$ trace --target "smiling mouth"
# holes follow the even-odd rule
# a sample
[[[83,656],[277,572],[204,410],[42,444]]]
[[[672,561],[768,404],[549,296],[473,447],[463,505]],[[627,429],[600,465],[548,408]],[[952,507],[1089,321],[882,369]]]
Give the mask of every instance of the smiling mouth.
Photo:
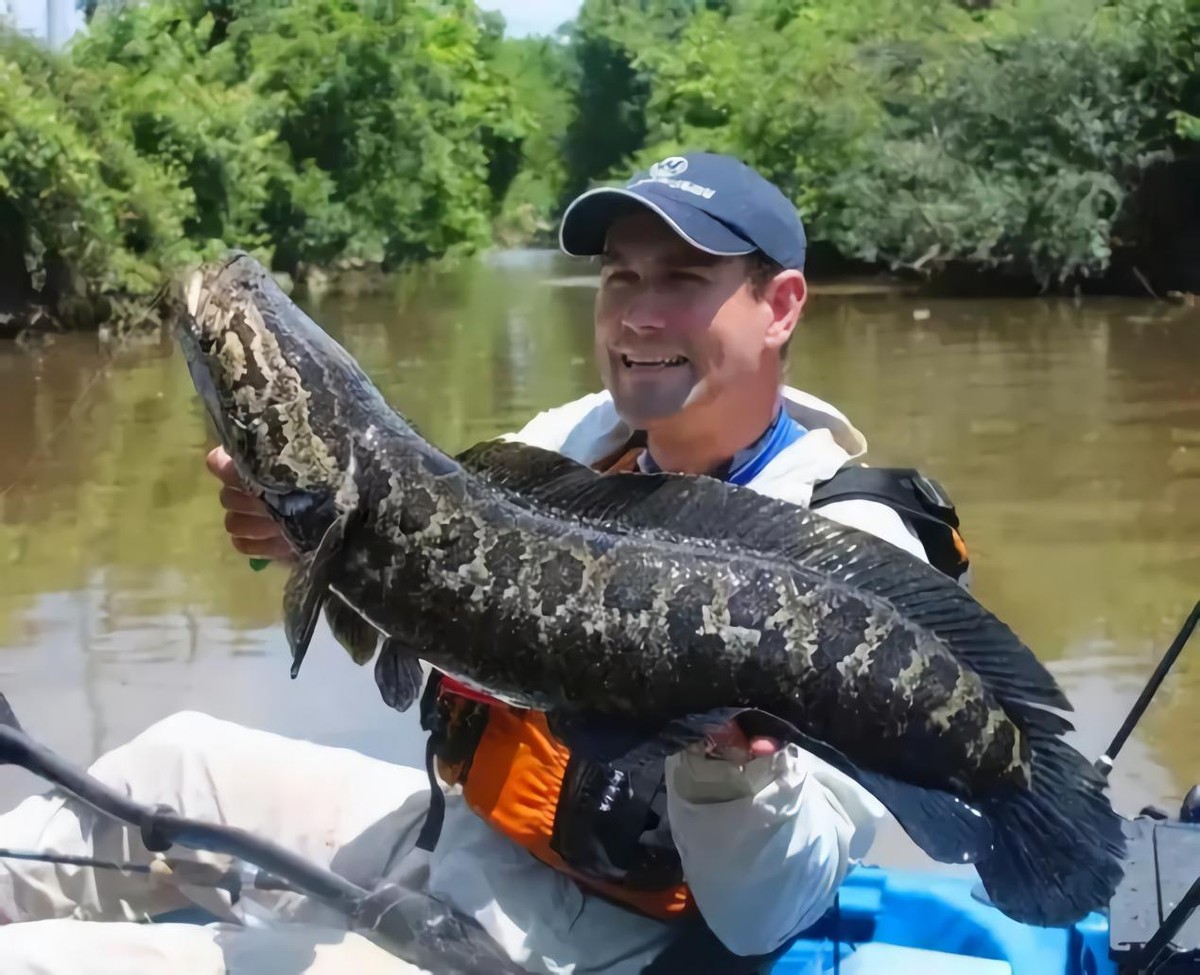
[[[645,369],[665,368],[684,365],[689,361],[683,356],[676,356],[668,358],[633,358],[622,353],[621,362],[626,368]]]

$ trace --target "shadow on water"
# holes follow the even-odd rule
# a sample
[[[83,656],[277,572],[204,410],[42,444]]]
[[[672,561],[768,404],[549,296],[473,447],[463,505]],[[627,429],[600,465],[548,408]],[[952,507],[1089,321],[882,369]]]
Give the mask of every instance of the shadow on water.
[[[1100,753],[1200,590],[1200,313],[1137,301],[925,301],[905,297],[830,295],[814,297],[790,356],[790,381],[838,404],[870,439],[872,462],[918,465],[942,481],[958,504],[975,564],[976,594],[1046,659],[1076,704],[1077,741],[1089,756]],[[322,631],[299,679],[289,682],[287,651],[278,622],[282,572],[254,573],[224,542],[215,486],[201,464],[211,440],[181,361],[167,342],[130,349],[109,363],[93,338],[71,335],[35,356],[11,346],[0,348],[0,409],[7,420],[0,463],[0,636],[0,682],[15,708],[50,745],[85,763],[173,710],[191,709],[415,765],[423,753],[414,715],[397,716],[380,702],[373,682]],[[451,272],[413,274],[387,296],[326,298],[307,309],[360,359],[393,404],[448,451],[521,425],[531,414],[597,388],[590,350],[592,269],[542,252],[508,252]],[[1200,775],[1200,723],[1190,702],[1200,687],[1200,649],[1190,649],[1164,687],[1114,772],[1114,798],[1127,814],[1149,801],[1173,806]],[[0,775],[0,804],[40,788],[30,777]],[[912,860],[908,844],[890,834],[880,846],[881,860]]]

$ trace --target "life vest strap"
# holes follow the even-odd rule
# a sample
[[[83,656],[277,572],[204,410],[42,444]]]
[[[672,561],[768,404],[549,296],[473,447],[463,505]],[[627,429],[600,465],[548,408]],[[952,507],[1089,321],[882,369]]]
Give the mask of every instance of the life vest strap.
[[[443,827],[445,815],[445,795],[435,773],[436,750],[435,738],[431,735],[427,737],[426,746],[425,766],[430,786],[430,802],[426,817],[416,841],[416,847],[430,853],[434,851]]]
[[[888,506],[909,521],[933,566],[957,581],[961,581],[969,568],[969,553],[959,530],[959,520],[955,506],[941,484],[912,468],[882,468],[853,465],[839,470],[831,477],[814,485],[809,506],[813,511],[832,503],[851,500],[868,500]]]

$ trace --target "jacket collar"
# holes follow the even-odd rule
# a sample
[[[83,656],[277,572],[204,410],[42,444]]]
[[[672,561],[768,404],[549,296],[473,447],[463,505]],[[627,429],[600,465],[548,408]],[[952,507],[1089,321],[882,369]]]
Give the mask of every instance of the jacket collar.
[[[867,440],[839,410],[809,393],[784,385],[780,390],[786,410],[806,429],[806,433],[775,457],[748,486],[764,494],[807,505],[814,483],[829,477],[848,461],[862,456],[867,450]],[[538,415],[521,431],[510,438],[560,452],[581,463],[592,465],[615,454],[628,443],[634,431],[617,415],[608,391],[601,391]]]

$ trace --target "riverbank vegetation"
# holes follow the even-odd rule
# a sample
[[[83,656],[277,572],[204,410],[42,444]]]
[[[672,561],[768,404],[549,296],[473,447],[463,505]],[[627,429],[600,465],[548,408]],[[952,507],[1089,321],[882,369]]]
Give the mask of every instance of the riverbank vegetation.
[[[581,189],[690,146],[734,153],[761,169],[794,199],[809,226],[813,269],[878,268],[1009,289],[1077,286],[1183,288],[1200,272],[1200,0],[585,0],[577,18],[552,38],[506,38],[502,20],[465,0],[154,0],[98,5],[86,29],[57,55],[9,32],[0,39],[0,322],[81,325],[142,310],[168,271],[233,245],[254,251],[280,272],[300,279],[347,267],[394,268],[471,252],[494,243],[547,242],[564,202]]]

